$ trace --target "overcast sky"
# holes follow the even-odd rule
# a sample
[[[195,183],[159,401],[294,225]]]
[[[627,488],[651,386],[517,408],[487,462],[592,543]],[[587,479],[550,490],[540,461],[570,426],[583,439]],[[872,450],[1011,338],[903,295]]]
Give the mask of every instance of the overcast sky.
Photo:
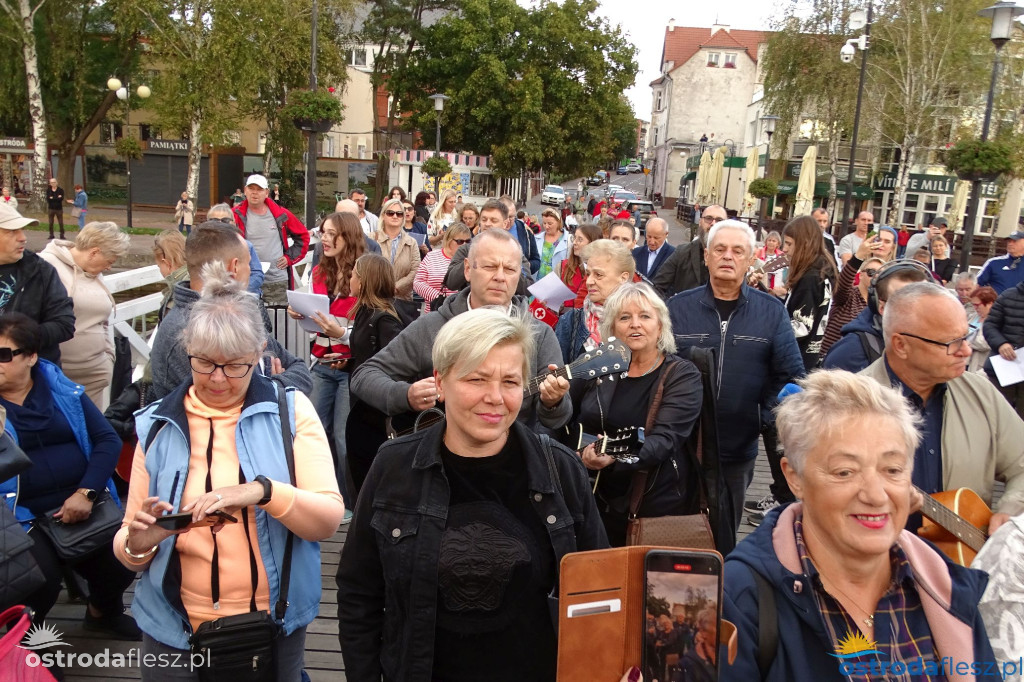
[[[683,0],[677,3],[670,0],[601,0],[600,11],[613,25],[618,24],[637,48],[637,59],[639,70],[634,86],[626,91],[637,118],[650,121],[651,91],[648,84],[659,75],[664,32],[669,20],[674,18],[678,26],[710,27],[714,23],[728,24],[732,28],[759,30],[767,30],[771,16],[779,5],[790,4],[797,0],[719,0],[705,3],[698,0]],[[531,6],[531,0],[517,0],[521,6]]]

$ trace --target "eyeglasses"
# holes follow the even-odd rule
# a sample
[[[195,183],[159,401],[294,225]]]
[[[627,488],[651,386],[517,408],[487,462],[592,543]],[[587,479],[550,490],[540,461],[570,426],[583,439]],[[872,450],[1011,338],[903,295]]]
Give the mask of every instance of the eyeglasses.
[[[242,378],[247,375],[254,365],[254,363],[231,363],[219,364],[198,356],[188,355],[189,361],[192,370],[201,374],[212,375],[217,369],[221,369],[226,378]]]
[[[715,224],[723,221],[728,219],[724,217],[708,216],[705,215],[701,217],[702,222],[707,222],[711,224]]]
[[[403,216],[404,215],[404,211],[395,211],[389,210],[384,212],[384,215],[391,217]]]
[[[10,363],[15,356],[25,353],[24,349],[12,349],[8,347],[0,347],[0,363]]]
[[[878,271],[878,269],[874,268],[868,268],[864,270],[861,272],[869,277],[872,277],[876,275]]]
[[[912,333],[896,332],[901,335],[914,338],[936,346],[945,347],[947,355],[955,355],[966,341],[970,338],[969,334],[948,342],[943,342],[930,339]]]
[[[456,244],[460,246],[463,245],[470,243],[472,238],[470,237],[471,238],[459,239],[453,239],[452,241]]]

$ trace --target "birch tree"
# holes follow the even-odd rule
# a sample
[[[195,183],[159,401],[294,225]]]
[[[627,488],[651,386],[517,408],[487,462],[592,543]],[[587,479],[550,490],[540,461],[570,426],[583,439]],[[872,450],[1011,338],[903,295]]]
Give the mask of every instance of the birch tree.
[[[8,24],[12,29],[12,35],[6,36],[20,45],[23,62],[29,115],[33,145],[32,193],[29,204],[32,210],[42,212],[45,207],[45,191],[49,174],[47,125],[34,24],[36,16],[47,0],[0,0],[0,11],[11,20]]]
[[[869,86],[865,98],[868,125],[874,126],[882,141],[899,150],[892,204],[884,221],[892,225],[900,224],[911,171],[916,164],[930,160],[929,155],[938,145],[948,141],[942,132],[945,128],[937,123],[945,120],[955,125],[962,117],[964,106],[976,101],[988,83],[986,66],[991,67],[991,61],[979,58],[980,51],[988,52],[988,21],[977,16],[978,11],[987,5],[986,0],[963,0],[941,3],[930,0],[888,0],[879,6],[878,19],[872,29],[868,74]]]

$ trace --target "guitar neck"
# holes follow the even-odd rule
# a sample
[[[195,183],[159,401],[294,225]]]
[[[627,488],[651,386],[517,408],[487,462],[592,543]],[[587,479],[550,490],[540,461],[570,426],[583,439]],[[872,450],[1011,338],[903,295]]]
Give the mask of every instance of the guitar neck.
[[[976,552],[980,551],[987,538],[983,532],[950,509],[936,500],[915,485],[915,489],[923,496],[921,513],[926,517],[952,534]]]
[[[554,376],[558,378],[571,378],[569,366],[564,366],[553,371],[546,372],[531,379],[524,387],[524,398],[527,398],[539,392],[540,386],[548,376]]]

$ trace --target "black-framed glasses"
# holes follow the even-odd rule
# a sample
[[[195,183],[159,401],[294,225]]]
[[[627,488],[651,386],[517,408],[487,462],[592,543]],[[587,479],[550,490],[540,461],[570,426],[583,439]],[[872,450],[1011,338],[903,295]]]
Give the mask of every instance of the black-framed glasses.
[[[726,220],[727,218],[723,217],[719,217],[702,215],[701,220],[713,224]]]
[[[945,347],[947,355],[955,355],[961,348],[964,343],[970,338],[970,334],[964,336],[948,342],[943,342],[931,339],[910,333],[902,332],[896,332],[903,336],[908,336],[936,346]]]
[[[472,237],[469,238],[461,239],[457,238],[452,240],[454,243],[460,246],[463,245],[471,243]]]
[[[402,211],[397,211],[387,210],[389,211],[384,211],[384,215],[391,217],[404,216],[404,210]]]
[[[243,378],[249,373],[254,365],[254,363],[231,363],[219,364],[198,356],[188,355],[189,361],[192,370],[201,374],[212,375],[219,368],[227,378]]]
[[[15,356],[23,354],[25,351],[22,349],[14,349],[7,347],[0,347],[0,363],[10,363]]]

